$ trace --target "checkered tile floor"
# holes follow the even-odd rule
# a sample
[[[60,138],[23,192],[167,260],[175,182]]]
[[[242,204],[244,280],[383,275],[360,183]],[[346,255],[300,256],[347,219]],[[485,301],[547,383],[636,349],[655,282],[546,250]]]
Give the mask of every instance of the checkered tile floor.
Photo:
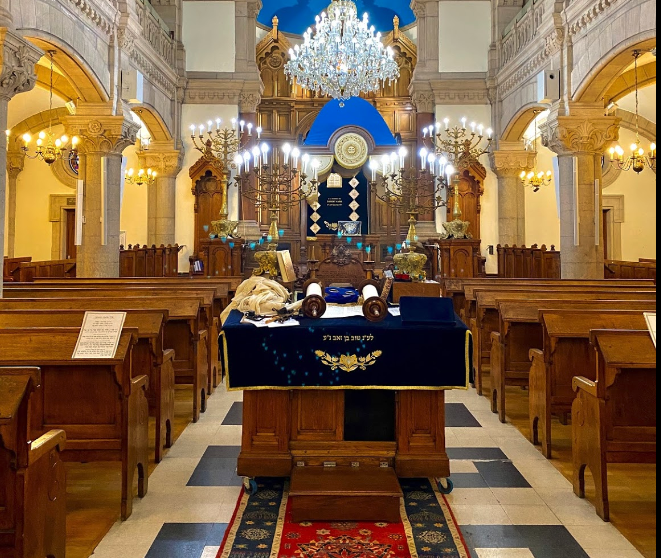
[[[575,497],[570,484],[512,425],[502,425],[490,411],[488,401],[471,390],[447,392],[447,443],[455,489],[449,499],[474,558],[637,558],[642,557],[614,527],[601,521],[590,504]],[[144,499],[135,501],[133,515],[124,523],[116,523],[94,552],[93,558],[215,558],[226,527],[232,516],[242,483],[235,471],[241,436],[241,393],[228,393],[220,389],[210,399],[207,411],[198,423],[189,426],[150,477],[149,493]]]

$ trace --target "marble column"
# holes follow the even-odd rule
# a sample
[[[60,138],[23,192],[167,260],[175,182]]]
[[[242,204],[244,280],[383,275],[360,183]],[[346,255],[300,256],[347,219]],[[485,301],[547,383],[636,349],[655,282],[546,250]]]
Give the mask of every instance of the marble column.
[[[6,256],[10,258],[15,257],[15,242],[16,220],[16,208],[17,180],[18,176],[22,171],[24,167],[25,153],[21,151],[17,152],[7,152],[7,208],[6,212],[7,220],[7,252]]]
[[[535,165],[535,153],[520,149],[521,145],[517,142],[518,149],[506,150],[502,149],[494,152],[490,155],[491,166],[498,179],[498,236],[500,245],[519,246],[525,245],[525,190],[520,178],[521,171],[529,172]]]
[[[560,242],[562,277],[569,279],[604,279],[604,260],[601,233],[603,229],[602,198],[602,159],[604,152],[619,136],[619,118],[603,116],[603,107],[577,107],[570,107],[570,116],[552,114],[542,129],[543,144],[558,154],[559,161],[560,199]]]
[[[21,37],[10,31],[5,27],[0,27],[0,130],[6,130],[8,123],[8,101],[17,94],[31,90],[36,82],[35,63],[42,57],[43,52]],[[7,137],[5,133],[0,133],[0,272],[2,268],[4,256],[5,206],[7,182]],[[0,0],[0,25],[6,25],[11,22],[7,17],[9,13],[9,7],[6,1]],[[0,299],[2,296],[3,285],[0,281]]]
[[[63,122],[68,135],[80,137],[79,151],[80,161],[79,175],[84,182],[82,242],[77,251],[77,276],[87,278],[110,278],[119,276],[119,246],[121,195],[120,186],[123,149],[135,143],[138,125],[134,123],[127,110],[123,115],[113,115],[110,107],[97,105],[91,106],[79,105],[76,116],[66,117]]]
[[[240,79],[255,80],[261,81],[256,61],[256,54],[257,38],[256,33],[257,17],[262,7],[261,0],[246,1],[242,0],[235,0],[235,48],[236,52],[235,61],[235,75],[240,75]]]
[[[183,160],[183,152],[172,148],[171,142],[161,147],[157,142],[153,142],[148,150],[138,154],[142,168],[150,168],[158,173],[154,184],[149,186],[148,201],[148,244],[157,246],[164,245],[172,245],[176,244],[175,231],[176,193],[176,179],[181,169]]]
[[[411,8],[416,17],[417,23],[417,51],[418,59],[416,67],[414,71],[413,82],[437,78],[440,70],[439,53],[440,28],[439,27],[439,4],[438,0],[412,0],[411,4]]]

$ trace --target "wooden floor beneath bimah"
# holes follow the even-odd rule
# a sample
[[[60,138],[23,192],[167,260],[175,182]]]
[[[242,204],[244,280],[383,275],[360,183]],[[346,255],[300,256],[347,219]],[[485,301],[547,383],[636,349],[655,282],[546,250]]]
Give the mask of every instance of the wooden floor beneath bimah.
[[[656,557],[656,467],[647,466],[613,466],[609,475],[613,524],[603,523],[596,515],[593,505],[574,496],[568,477],[571,473],[570,427],[553,424],[558,458],[548,462],[522,435],[527,427],[527,392],[515,387],[507,394],[511,424],[504,425],[490,412],[488,400],[471,390],[448,392],[448,447],[455,486],[450,503],[475,558],[640,558],[639,549],[646,558]],[[242,396],[219,389],[209,400],[208,410],[197,424],[190,424],[190,394],[186,388],[177,388],[176,443],[157,467],[152,464],[149,491],[145,499],[135,501],[133,515],[125,522],[119,522],[118,496],[120,480],[117,464],[69,464],[68,498],[67,558],[88,558],[96,547],[93,558],[214,558],[239,496],[241,480],[234,474],[241,436]]]

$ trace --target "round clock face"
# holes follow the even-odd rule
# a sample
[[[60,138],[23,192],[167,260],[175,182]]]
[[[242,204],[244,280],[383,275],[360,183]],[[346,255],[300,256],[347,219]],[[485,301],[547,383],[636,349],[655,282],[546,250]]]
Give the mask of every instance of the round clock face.
[[[351,169],[356,169],[361,167],[367,162],[369,154],[369,149],[366,140],[360,135],[353,133],[348,133],[339,138],[335,145],[335,158],[344,168]]]

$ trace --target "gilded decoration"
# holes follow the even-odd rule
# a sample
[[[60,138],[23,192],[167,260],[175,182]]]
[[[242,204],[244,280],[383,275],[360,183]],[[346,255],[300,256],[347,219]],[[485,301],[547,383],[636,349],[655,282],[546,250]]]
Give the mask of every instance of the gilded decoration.
[[[427,261],[427,256],[421,253],[413,252],[397,254],[393,258],[396,268],[416,280],[425,277],[424,267]]]
[[[277,258],[277,253],[274,249],[269,251],[262,251],[254,253],[254,258],[260,267],[254,270],[253,274],[259,276],[267,274],[274,278],[279,275],[279,266]]]
[[[333,371],[338,370],[338,369],[348,373],[358,370],[366,370],[368,366],[374,365],[379,357],[382,355],[382,351],[375,351],[369,354],[365,357],[359,357],[356,355],[341,355],[338,357],[332,356],[320,350],[314,352],[324,365],[329,367]]]
[[[471,239],[472,235],[467,231],[470,226],[470,222],[457,219],[450,222],[443,223],[444,230],[441,234],[441,239],[445,240],[448,239]]]
[[[364,138],[358,134],[354,133],[347,133],[339,138],[335,145],[334,151],[336,159],[344,168],[353,170],[362,167],[367,161],[369,154],[368,144]]]

